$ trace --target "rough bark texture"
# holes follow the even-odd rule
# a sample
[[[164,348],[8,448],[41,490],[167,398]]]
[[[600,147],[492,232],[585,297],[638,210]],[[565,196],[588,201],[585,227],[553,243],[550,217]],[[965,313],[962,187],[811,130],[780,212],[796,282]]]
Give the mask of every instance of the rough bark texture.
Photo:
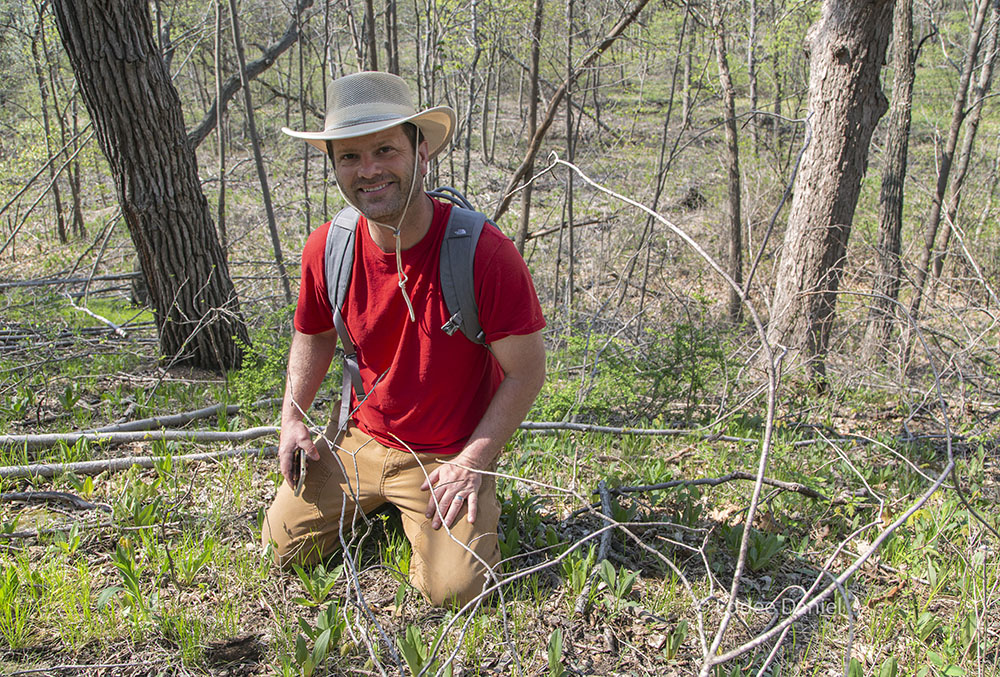
[[[727,272],[738,286],[742,286],[743,279],[742,272],[741,188],[739,164],[739,152],[735,108],[735,91],[730,72],[722,15],[718,2],[713,2],[713,24],[716,54],[723,100],[723,109],[725,120],[725,134],[727,149],[728,193],[727,253],[726,251]],[[735,324],[742,320],[742,302],[736,289],[730,287],[728,291],[727,312],[729,321]]]
[[[878,235],[876,268],[862,353],[863,360],[870,363],[883,348],[891,329],[900,284],[901,264],[900,256],[904,183],[907,168],[908,140],[911,123],[912,96],[915,73],[913,43],[912,0],[899,0],[894,10],[893,29],[894,42],[892,65],[894,76],[892,100],[889,117],[878,209]]]
[[[238,366],[241,354],[234,338],[248,340],[235,293],[215,231],[207,202],[201,190],[194,154],[185,134],[180,101],[155,42],[147,3],[140,0],[118,0],[110,3],[93,0],[55,0],[55,19],[103,150],[111,168],[122,208],[154,306],[162,353],[177,361],[214,370]]]
[[[862,178],[866,170],[870,140],[876,123],[889,107],[878,80],[891,29],[892,0],[824,0],[821,17],[810,30],[807,39],[811,49],[809,109],[813,138],[804,156],[797,179],[777,275],[776,290],[768,333],[769,342],[790,348],[788,361],[805,363],[811,380],[821,384],[825,375],[825,358],[844,258]]]

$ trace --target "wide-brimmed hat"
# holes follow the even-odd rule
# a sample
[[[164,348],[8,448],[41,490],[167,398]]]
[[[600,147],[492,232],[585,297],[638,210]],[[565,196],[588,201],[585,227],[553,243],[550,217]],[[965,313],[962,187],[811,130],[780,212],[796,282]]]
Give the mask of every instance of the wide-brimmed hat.
[[[353,138],[377,132],[408,122],[417,126],[428,144],[429,157],[433,158],[443,150],[451,139],[456,122],[456,113],[449,106],[439,106],[417,113],[413,106],[409,87],[403,79],[390,73],[368,71],[345,76],[330,82],[327,93],[327,109],[324,130],[315,132],[302,132],[283,127],[282,131],[290,136],[302,139],[326,153],[328,140]]]

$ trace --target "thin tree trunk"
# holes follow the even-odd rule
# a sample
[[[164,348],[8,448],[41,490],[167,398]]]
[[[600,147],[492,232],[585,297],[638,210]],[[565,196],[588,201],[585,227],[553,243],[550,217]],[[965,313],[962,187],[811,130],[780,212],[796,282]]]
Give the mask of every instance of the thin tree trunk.
[[[242,87],[247,121],[265,209],[276,263],[281,281],[286,303],[291,303],[292,299],[288,275],[283,262],[282,252],[271,200],[270,192],[260,147],[251,95],[249,91],[249,82],[246,78],[246,72],[244,52],[240,33],[236,0],[229,0],[234,45],[238,61],[240,72],[243,78]]]
[[[727,271],[738,287],[742,287],[742,253],[741,188],[739,168],[739,150],[737,134],[735,107],[735,92],[729,68],[727,51],[724,34],[725,29],[719,4],[720,0],[714,0],[712,4],[713,23],[716,55],[723,98],[724,125],[727,148],[728,192],[728,204]],[[729,321],[733,324],[738,324],[742,319],[742,303],[737,289],[729,287],[728,294],[727,313]]]
[[[203,368],[226,369],[237,367],[242,359],[239,343],[249,343],[234,290],[199,179],[193,149],[185,134],[180,101],[153,37],[148,4],[142,0],[124,0],[111,4],[94,0],[53,0],[55,20],[102,147],[112,171],[122,208],[152,300],[163,355]]]
[[[469,180],[471,161],[471,141],[473,129],[473,117],[477,95],[476,82],[477,68],[482,52],[482,44],[479,27],[479,5],[478,0],[472,0],[471,7],[471,40],[474,46],[474,52],[471,65],[468,70],[468,86],[467,107],[465,125],[463,183],[463,191],[469,193]]]
[[[555,118],[559,106],[572,82],[565,82],[552,94],[546,114],[531,140],[524,159],[511,177],[493,217],[496,222],[508,209],[515,190],[527,176],[526,171],[528,164],[533,162],[538,152],[544,137]],[[597,60],[618,38],[628,26],[632,24],[650,0],[636,0],[600,43],[591,48],[581,60],[579,67],[573,70],[570,80],[574,80],[579,73],[591,67]]]
[[[965,60],[953,102],[951,122],[947,140],[939,161],[939,169],[935,194],[924,224],[924,242],[919,261],[914,272],[914,295],[908,313],[914,323],[918,320],[941,217],[942,206],[949,179],[960,130],[965,117],[965,108],[972,75],[978,56],[986,13],[991,0],[978,0],[966,52],[964,56]],[[905,340],[909,343],[909,337]]]
[[[810,66],[809,107],[813,136],[798,173],[777,274],[776,288],[768,333],[769,343],[789,348],[788,364],[805,364],[809,379],[820,388],[826,387],[825,360],[848,239],[862,179],[866,169],[871,136],[878,121],[888,107],[879,79],[891,28],[892,0],[824,0],[820,17],[806,36],[811,51]]]
[[[968,170],[974,143],[982,117],[985,100],[989,93],[997,52],[1000,14],[994,5],[992,26],[989,32],[990,41],[985,51],[979,77],[970,97],[971,102],[966,113],[967,120],[961,149],[959,153],[958,164],[952,177],[948,193],[949,197],[938,246],[932,265],[932,271],[935,281],[940,279],[951,237],[953,226],[956,221],[963,186]]]
[[[364,0],[364,9],[365,9],[363,30],[364,34],[366,53],[365,70],[377,71],[378,69],[376,26],[373,0]]]
[[[46,154],[48,158],[52,158],[51,127],[49,113],[49,94],[42,67],[38,46],[43,30],[44,16],[40,11],[35,33],[31,41],[31,49],[37,83],[41,99],[41,107]],[[56,229],[56,233],[61,243],[66,243],[68,240],[58,179],[55,170],[55,162],[49,162],[50,185],[54,202]]]
[[[566,127],[566,143],[567,161],[571,163],[575,162],[575,140],[573,131],[573,109],[572,100],[574,77],[573,62],[574,0],[566,0],[566,26],[567,30],[566,53],[566,87],[565,91],[566,111],[565,119]],[[572,311],[574,304],[575,266],[575,239],[573,230],[574,210],[574,172],[568,168],[567,175],[565,219],[567,230],[568,247],[567,258],[567,279],[565,299],[565,307],[568,319],[572,322]]]
[[[307,237],[311,229],[312,218],[311,213],[310,186],[309,174],[310,166],[310,144],[302,144],[303,160],[302,179],[304,216],[303,223],[304,233]],[[308,129],[306,98],[306,83],[304,49],[303,41],[298,42],[298,75],[299,105],[301,129]],[[299,30],[301,34],[301,24]]]
[[[760,119],[757,114],[758,103],[757,58],[756,54],[757,42],[757,25],[758,13],[757,0],[750,0],[749,7],[749,20],[747,46],[747,59],[749,94],[749,100],[751,115],[749,124],[754,154],[759,152],[759,139]]]
[[[397,0],[386,0],[385,7],[386,37],[387,66],[388,72],[398,75],[400,74],[398,34],[397,4]]]
[[[217,105],[216,110],[217,119],[216,126],[218,145],[217,163],[219,186],[217,204],[217,225],[223,254],[228,260],[228,238],[226,226],[226,169],[224,107]],[[217,101],[222,101],[222,48],[223,44],[222,35],[222,24],[223,0],[216,0],[214,65],[216,90],[215,95]]]
[[[870,364],[884,347],[890,334],[900,282],[902,213],[912,107],[912,94],[915,75],[913,41],[912,0],[898,0],[894,10],[893,29],[894,42],[892,67],[894,75],[893,90],[885,148],[885,164],[883,168],[878,210],[879,223],[876,267],[865,335],[862,345],[862,361]]]
[[[539,78],[540,48],[544,6],[544,0],[534,0],[534,17],[532,26],[530,64],[528,114],[528,138],[533,138],[537,130],[537,114],[539,91]],[[523,255],[530,222],[531,203],[533,186],[529,182],[523,189],[521,199],[521,218],[516,240],[516,246],[519,252]],[[526,168],[525,175],[530,178],[534,173],[534,164],[533,159]]]

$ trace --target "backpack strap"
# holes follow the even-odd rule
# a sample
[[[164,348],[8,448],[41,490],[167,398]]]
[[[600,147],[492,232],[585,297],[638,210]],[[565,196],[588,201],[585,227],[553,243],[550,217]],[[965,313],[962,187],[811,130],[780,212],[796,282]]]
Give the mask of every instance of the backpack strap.
[[[474,288],[473,267],[477,244],[486,220],[484,214],[456,205],[452,207],[442,244],[440,266],[441,288],[450,317],[441,329],[451,336],[459,328],[472,343],[485,344],[484,333],[480,325]]]
[[[334,325],[344,351],[341,408],[339,416],[339,428],[344,430],[350,413],[350,397],[352,386],[359,400],[364,398],[364,389],[356,353],[356,348],[346,327],[341,310],[347,295],[353,263],[356,226],[360,213],[351,206],[340,211],[331,222],[325,248],[324,263],[327,291],[331,306]]]

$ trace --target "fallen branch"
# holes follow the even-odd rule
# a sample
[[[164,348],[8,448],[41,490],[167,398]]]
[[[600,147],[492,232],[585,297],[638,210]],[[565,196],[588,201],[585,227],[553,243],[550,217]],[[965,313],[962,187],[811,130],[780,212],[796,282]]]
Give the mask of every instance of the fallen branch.
[[[735,480],[756,481],[756,475],[742,471],[736,471],[720,477],[676,480],[657,484],[628,487],[619,487],[609,490],[613,494],[618,495],[667,489],[679,486],[697,486],[702,485],[715,486]],[[791,491],[815,499],[834,504],[847,504],[847,499],[842,498],[832,499],[813,489],[800,483],[782,481],[764,477],[761,483],[787,491]],[[860,495],[867,495],[866,491]]]
[[[229,449],[224,451],[172,456],[139,456],[60,464],[38,464],[22,466],[12,466],[0,467],[0,478],[9,479],[13,478],[42,477],[50,478],[63,473],[73,473],[79,475],[94,475],[104,472],[119,472],[134,466],[145,468],[152,468],[168,459],[175,462],[210,461],[234,457],[254,456],[258,458],[269,458],[277,456],[277,446],[270,446],[253,449]]]
[[[689,429],[667,429],[620,427],[563,422],[538,422],[526,421],[519,425],[520,429],[530,431],[556,431],[561,430],[615,434],[647,435],[654,436],[697,436],[704,440],[712,441],[717,440],[733,442],[760,443],[758,439],[748,438],[706,433],[698,433]]]
[[[0,447],[11,447],[22,448],[30,452],[49,448],[58,444],[74,445],[83,440],[104,445],[116,445],[140,442],[161,441],[181,441],[202,443],[223,442],[243,442],[278,433],[280,428],[272,426],[263,426],[232,432],[206,431],[162,430],[158,431],[98,432],[58,433],[33,435],[0,435]]]
[[[99,509],[110,513],[110,507],[89,502],[78,496],[66,492],[52,491],[33,491],[31,492],[10,492],[0,493],[0,502],[15,501],[28,503],[37,502],[60,502],[67,503],[75,509],[85,510]]]
[[[240,412],[242,408],[240,405],[232,405],[219,404],[208,407],[166,416],[154,417],[96,428],[92,432],[120,432],[146,430],[167,429],[185,425],[195,420],[214,417],[224,412],[228,415],[234,415]],[[278,398],[267,398],[253,402],[252,407],[265,406],[282,401]]]

